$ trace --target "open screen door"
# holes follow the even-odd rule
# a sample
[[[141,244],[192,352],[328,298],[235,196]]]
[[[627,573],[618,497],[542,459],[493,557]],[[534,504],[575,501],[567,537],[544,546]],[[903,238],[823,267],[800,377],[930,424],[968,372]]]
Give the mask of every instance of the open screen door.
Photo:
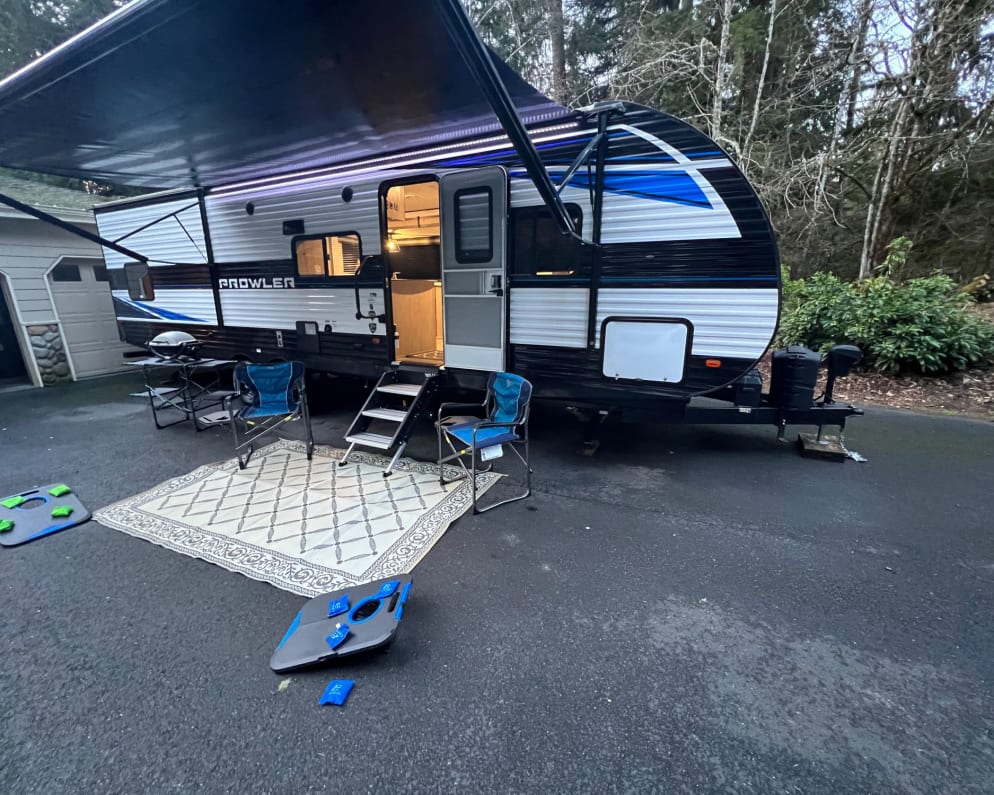
[[[505,366],[506,314],[506,272],[507,175],[503,168],[488,167],[442,177],[440,191],[443,314],[444,318],[444,359],[446,367],[502,372]]]

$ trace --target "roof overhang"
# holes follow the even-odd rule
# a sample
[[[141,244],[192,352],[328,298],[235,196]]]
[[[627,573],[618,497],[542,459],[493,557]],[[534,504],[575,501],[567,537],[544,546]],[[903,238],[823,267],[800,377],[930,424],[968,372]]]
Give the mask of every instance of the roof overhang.
[[[0,83],[0,166],[151,188],[209,187],[355,161],[380,154],[430,146],[503,130],[514,137],[480,69],[466,68],[470,50],[490,62],[513,112],[526,122],[554,121],[573,114],[549,100],[483,48],[455,0],[238,0],[136,0]]]
[[[75,209],[70,209],[47,207],[37,208],[60,220],[75,224],[83,224],[95,227],[96,223],[92,211]],[[0,204],[0,218],[4,219],[25,220],[38,220],[37,218]]]

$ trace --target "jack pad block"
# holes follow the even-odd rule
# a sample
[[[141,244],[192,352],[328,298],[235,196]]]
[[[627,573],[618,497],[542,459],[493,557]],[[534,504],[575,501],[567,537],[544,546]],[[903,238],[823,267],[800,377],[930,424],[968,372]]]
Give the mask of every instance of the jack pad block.
[[[798,447],[802,456],[824,460],[843,462],[849,457],[847,452],[837,436],[823,435],[821,443],[817,439],[817,434],[801,433],[798,437]]]

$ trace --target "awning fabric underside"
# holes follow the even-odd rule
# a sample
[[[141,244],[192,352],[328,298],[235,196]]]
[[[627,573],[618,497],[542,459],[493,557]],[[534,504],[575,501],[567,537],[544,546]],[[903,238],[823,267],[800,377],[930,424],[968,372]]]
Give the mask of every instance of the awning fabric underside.
[[[467,69],[433,0],[138,0],[0,84],[0,166],[151,188],[220,185],[360,159],[388,152],[436,145],[472,135],[500,130],[499,123]],[[571,113],[545,97],[495,57],[498,71],[518,111],[526,121],[553,120]]]

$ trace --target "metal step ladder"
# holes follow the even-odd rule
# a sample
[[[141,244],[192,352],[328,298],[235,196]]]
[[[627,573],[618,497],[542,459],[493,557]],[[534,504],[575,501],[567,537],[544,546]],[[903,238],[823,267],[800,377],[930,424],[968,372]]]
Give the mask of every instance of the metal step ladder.
[[[338,466],[346,466],[356,446],[386,451],[397,448],[383,474],[388,477],[403,453],[411,435],[422,418],[427,418],[432,400],[439,388],[439,374],[437,369],[401,365],[383,373],[379,380],[350,426],[345,436],[349,446]]]

